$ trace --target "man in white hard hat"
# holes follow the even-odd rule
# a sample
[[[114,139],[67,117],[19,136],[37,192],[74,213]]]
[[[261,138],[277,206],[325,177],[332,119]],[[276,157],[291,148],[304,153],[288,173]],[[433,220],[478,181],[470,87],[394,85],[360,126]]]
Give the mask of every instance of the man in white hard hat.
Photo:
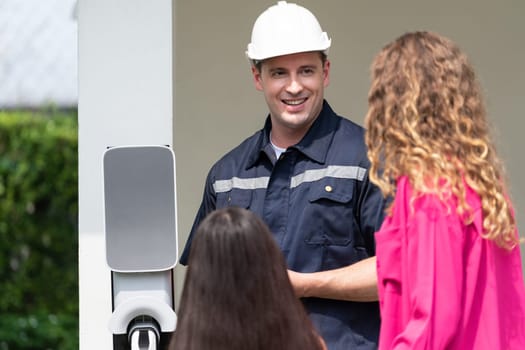
[[[285,257],[290,270],[290,277],[297,294],[301,297],[314,324],[325,340],[329,349],[376,349],[379,329],[379,310],[377,302],[374,233],[382,224],[384,203],[380,191],[369,182],[364,130],[356,124],[337,115],[324,99],[324,90],[329,84],[330,63],[326,55],[331,42],[313,14],[303,7],[282,0],[261,14],[256,20],[246,53],[252,64],[252,72],[256,89],[263,92],[269,111],[264,128],[247,139],[219,160],[211,169],[206,180],[204,197],[180,261],[186,265],[194,231],[205,216],[213,210],[227,206],[237,206],[247,208],[256,213],[268,224]]]

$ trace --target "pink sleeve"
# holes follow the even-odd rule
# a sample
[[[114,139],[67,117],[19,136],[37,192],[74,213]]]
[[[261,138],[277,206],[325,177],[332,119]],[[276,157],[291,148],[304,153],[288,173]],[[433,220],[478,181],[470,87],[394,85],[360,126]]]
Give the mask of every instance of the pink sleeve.
[[[408,227],[406,235],[406,259],[403,263],[406,273],[403,282],[403,291],[405,307],[403,316],[406,327],[394,340],[393,349],[441,349],[450,348],[461,319],[463,278],[464,265],[462,249],[463,245],[463,237],[460,224],[455,215],[447,215],[447,209],[433,196],[424,196],[415,203],[415,213],[408,218]],[[455,208],[450,208],[449,212],[454,213]]]

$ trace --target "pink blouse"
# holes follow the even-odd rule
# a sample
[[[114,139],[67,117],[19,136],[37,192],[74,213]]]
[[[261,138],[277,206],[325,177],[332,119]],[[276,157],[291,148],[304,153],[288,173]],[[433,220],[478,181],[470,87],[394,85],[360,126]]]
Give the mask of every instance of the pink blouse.
[[[509,251],[499,248],[494,242],[482,238],[482,215],[480,199],[474,191],[468,189],[467,200],[474,212],[474,223],[465,226],[457,214],[455,201],[442,202],[434,195],[424,195],[411,203],[411,187],[407,177],[399,178],[392,216],[386,218],[380,230],[376,233],[378,282],[381,316],[382,320],[379,345],[379,349],[453,349],[500,350],[525,349],[525,289],[519,247]]]

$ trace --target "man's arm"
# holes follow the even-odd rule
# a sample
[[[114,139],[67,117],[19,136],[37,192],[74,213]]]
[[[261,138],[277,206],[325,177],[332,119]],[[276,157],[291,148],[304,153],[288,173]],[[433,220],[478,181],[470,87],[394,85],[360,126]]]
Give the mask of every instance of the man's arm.
[[[337,269],[310,273],[301,273],[288,270],[288,274],[295,292],[298,297],[312,297],[363,302],[378,301],[377,285],[376,258],[375,256],[360,261],[351,265]]]

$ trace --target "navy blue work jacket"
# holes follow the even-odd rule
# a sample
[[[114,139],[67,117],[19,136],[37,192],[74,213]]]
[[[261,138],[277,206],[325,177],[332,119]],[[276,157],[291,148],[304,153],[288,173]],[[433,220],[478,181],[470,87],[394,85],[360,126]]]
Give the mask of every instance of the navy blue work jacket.
[[[364,129],[351,121],[336,115],[325,100],[322,111],[302,140],[296,145],[288,148],[277,160],[270,142],[271,121],[268,116],[264,128],[247,139],[219,160],[211,169],[207,178],[202,202],[180,261],[183,265],[187,263],[193,235],[198,225],[209,212],[227,206],[239,206],[257,213],[268,225],[283,253],[289,268],[299,272],[314,272],[344,267],[371,256],[375,255],[374,232],[378,230],[383,220],[384,201],[378,188],[368,181],[368,162],[364,140]],[[376,349],[379,327],[379,311],[377,302],[353,302],[314,298],[303,298],[303,302],[316,328],[320,331],[330,350],[346,349]]]

